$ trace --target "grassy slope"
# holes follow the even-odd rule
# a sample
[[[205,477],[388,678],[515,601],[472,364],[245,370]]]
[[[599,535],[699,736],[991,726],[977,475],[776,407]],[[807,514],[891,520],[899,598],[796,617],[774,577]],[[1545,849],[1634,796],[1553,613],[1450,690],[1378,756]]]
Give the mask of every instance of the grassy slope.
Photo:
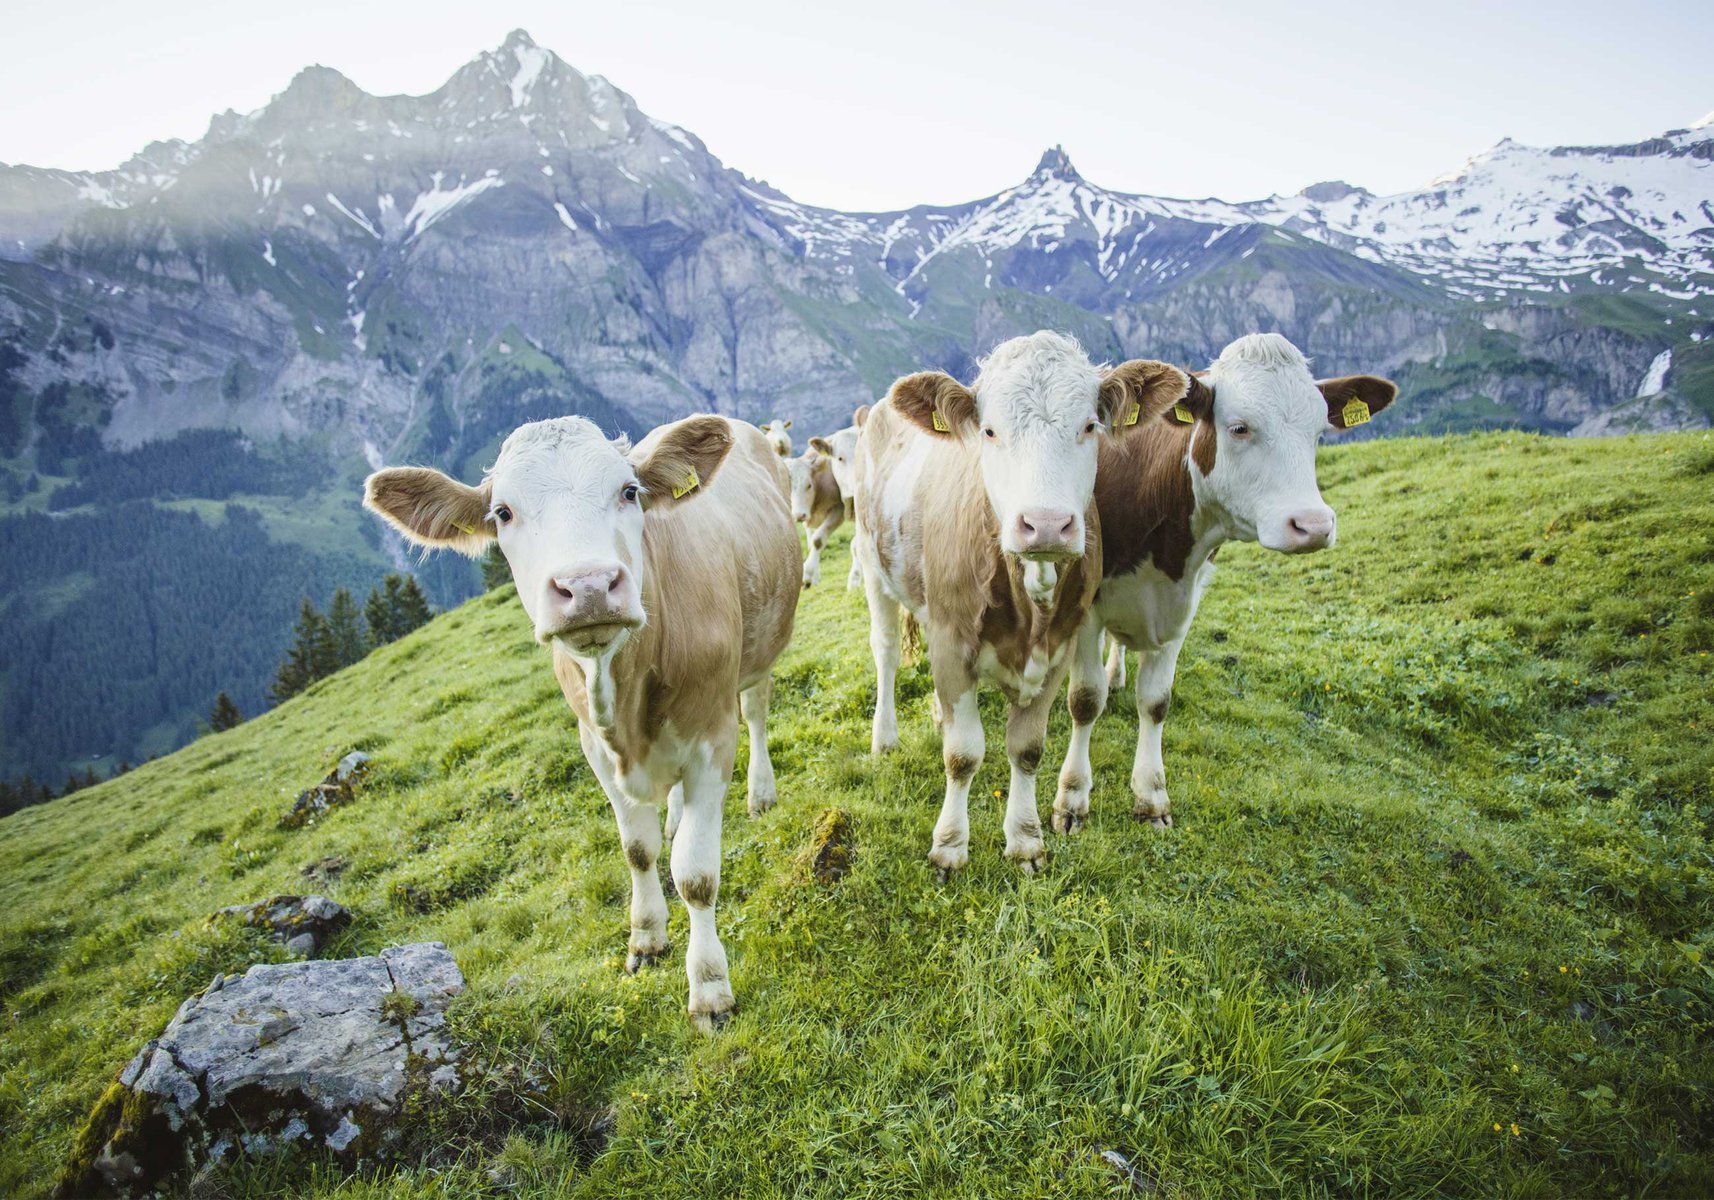
[[[719,1038],[696,1038],[683,1017],[683,965],[625,977],[627,879],[612,822],[510,588],[474,601],[265,717],[105,785],[0,823],[0,1193],[40,1194],[107,1079],[209,976],[278,952],[204,921],[216,906],[311,887],[298,868],[329,854],[351,860],[329,892],[359,914],[338,954],[428,937],[449,943],[472,983],[457,1020],[488,1056],[534,1066],[563,1109],[612,1103],[618,1124],[603,1153],[580,1157],[575,1135],[543,1126],[463,1151],[454,1167],[355,1182],[240,1170],[235,1194],[473,1195],[501,1178],[564,1195],[1109,1194],[1118,1178],[1094,1149],[1121,1147],[1167,1195],[1696,1195],[1714,1190],[1710,847],[1714,784],[1708,652],[1714,645],[1714,438],[1699,434],[1584,443],[1495,435],[1329,448],[1322,480],[1343,524],[1338,550],[1301,560],[1230,547],[1184,658],[1166,744],[1178,826],[1165,834],[1132,823],[1127,785],[1134,704],[1121,696],[1097,730],[1094,820],[1080,839],[1052,841],[1047,875],[1027,881],[1001,861],[999,706],[986,702],[990,752],[974,794],[972,868],[941,888],[924,860],[942,782],[921,667],[901,679],[902,753],[877,766],[866,755],[871,690],[861,595],[842,592],[843,538],[778,670],[774,744],[783,804],[757,822],[742,817],[741,761],[728,821],[721,912],[741,1013]],[[356,804],[306,832],[278,832],[276,814],[352,745],[377,756],[376,781]],[[803,859],[814,814],[835,803],[856,816],[856,870],[833,888],[811,883]],[[1050,732],[1049,761],[1065,747],[1063,705]]]

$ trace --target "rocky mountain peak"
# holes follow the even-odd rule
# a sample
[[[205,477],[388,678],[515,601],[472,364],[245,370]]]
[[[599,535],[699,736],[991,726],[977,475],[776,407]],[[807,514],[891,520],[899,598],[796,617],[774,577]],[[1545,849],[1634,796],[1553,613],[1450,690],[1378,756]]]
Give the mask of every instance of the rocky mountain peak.
[[[1055,145],[1044,152],[1033,172],[1033,176],[1062,179],[1072,181],[1081,181],[1081,177],[1061,145]]]

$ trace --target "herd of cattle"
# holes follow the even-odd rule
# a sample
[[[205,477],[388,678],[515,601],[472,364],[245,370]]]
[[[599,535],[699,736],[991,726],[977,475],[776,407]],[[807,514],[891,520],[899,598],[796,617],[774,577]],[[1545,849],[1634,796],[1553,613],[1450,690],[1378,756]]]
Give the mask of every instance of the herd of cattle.
[[[1099,368],[1071,338],[1043,331],[1000,344],[968,388],[940,371],[908,375],[843,428],[793,458],[788,421],[766,427],[704,414],[658,428],[634,447],[577,416],[534,422],[514,431],[477,487],[425,468],[385,468],[367,480],[365,503],[417,544],[478,554],[497,538],[526,611],[576,717],[582,747],[614,810],[632,881],[629,971],[667,951],[667,908],[656,865],[664,837],[658,809],[664,800],[673,880],[689,914],[689,1011],[701,1026],[719,1024],[734,1008],[725,952],[715,930],[722,813],[742,719],[749,734],[748,811],[754,817],[776,801],[767,737],[771,666],[790,640],[799,590],[819,583],[821,548],[844,519],[856,520],[850,584],[865,588],[877,685],[871,746],[880,755],[898,744],[894,696],[904,616],[920,626],[934,682],[932,709],[942,734],[946,792],[928,855],[943,877],[968,863],[968,793],[985,748],[976,688],[987,681],[1010,702],[1004,742],[1010,767],[1002,853],[1032,873],[1046,857],[1034,783],[1051,704],[1067,674],[1073,730],[1053,809],[1053,829],[1069,835],[1085,824],[1091,796],[1090,732],[1112,685],[1124,683],[1124,648],[1136,649],[1139,737],[1130,781],[1137,818],[1172,824],[1161,746],[1177,658],[1222,542],[1251,541],[1291,554],[1332,545],[1336,517],[1319,495],[1314,460],[1320,435],[1364,422],[1395,398],[1394,384],[1368,375],[1315,381],[1303,354],[1277,333],[1244,336],[1196,375],[1147,359]],[[808,531],[808,558],[800,563],[794,519]]]

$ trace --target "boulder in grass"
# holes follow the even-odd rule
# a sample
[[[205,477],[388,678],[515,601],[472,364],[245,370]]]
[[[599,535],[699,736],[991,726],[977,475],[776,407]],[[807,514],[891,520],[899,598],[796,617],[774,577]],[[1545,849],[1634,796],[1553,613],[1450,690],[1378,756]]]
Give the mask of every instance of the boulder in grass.
[[[291,809],[279,819],[282,828],[298,828],[314,822],[333,808],[350,802],[355,796],[357,788],[371,761],[370,756],[362,751],[352,751],[339,760],[335,768],[317,785],[299,794]]]
[[[216,912],[215,917],[236,919],[250,925],[265,928],[276,941],[283,942],[293,953],[303,957],[311,957],[351,923],[351,913],[339,904],[321,895],[280,895],[265,901],[225,907]]]
[[[138,1053],[95,1107],[60,1182],[59,1196],[140,1195],[182,1180],[206,1164],[299,1149],[330,1153],[353,1167],[387,1161],[405,1144],[407,1108],[416,1120],[426,1100],[457,1092],[461,1057],[445,1032],[445,1008],[465,988],[462,973],[442,943],[416,943],[360,958],[252,966],[242,977],[216,978],[205,992],[186,1001],[163,1032]]]

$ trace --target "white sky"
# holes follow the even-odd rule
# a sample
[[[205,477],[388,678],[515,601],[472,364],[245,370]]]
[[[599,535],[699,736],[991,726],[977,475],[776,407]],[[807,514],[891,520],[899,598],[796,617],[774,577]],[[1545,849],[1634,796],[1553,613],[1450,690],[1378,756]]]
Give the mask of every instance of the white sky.
[[[1021,180],[1047,146],[1061,142],[1086,178],[1120,191],[1244,200],[1336,177],[1385,193],[1417,186],[1505,136],[1536,145],[1633,141],[1691,123],[1714,108],[1714,3],[1664,0],[1495,4],[1490,0],[1313,0],[1215,3],[879,0],[833,6],[809,0],[602,0],[471,5],[465,0],[360,5],[356,0],[12,0],[3,18],[5,71],[0,72],[0,161],[90,170],[115,166],[151,139],[200,137],[214,111],[260,107],[311,61],[337,68],[371,93],[424,93],[518,25],[581,71],[601,74],[634,96],[645,112],[693,130],[728,164],[811,204],[870,210],[975,199]]]

